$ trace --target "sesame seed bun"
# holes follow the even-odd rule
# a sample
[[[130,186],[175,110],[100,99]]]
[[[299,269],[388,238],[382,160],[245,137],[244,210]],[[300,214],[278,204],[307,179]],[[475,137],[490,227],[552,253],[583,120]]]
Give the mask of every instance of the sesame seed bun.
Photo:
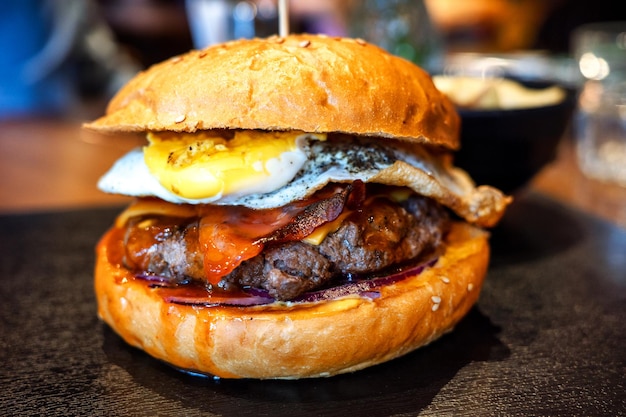
[[[234,41],[187,53],[158,64],[139,74],[118,92],[111,101],[104,116],[85,126],[100,132],[182,131],[187,132],[210,129],[296,130],[319,133],[333,132],[401,139],[455,149],[459,147],[459,118],[452,103],[438,91],[427,73],[410,62],[360,40],[327,37],[322,35],[291,35],[287,37]]]
[[[128,343],[180,369],[226,378],[291,379],[329,376],[354,371],[388,361],[429,343],[452,329],[477,301],[487,269],[489,257],[488,233],[477,226],[490,227],[497,223],[510,201],[497,190],[474,186],[470,178],[452,167],[448,151],[459,148],[459,117],[452,103],[438,90],[427,73],[411,63],[360,40],[310,35],[291,35],[287,37],[233,41],[175,57],[138,74],[111,100],[105,115],[85,127],[104,132],[199,132],[215,129],[227,129],[337,133],[371,137],[358,143],[382,143],[407,160],[397,160],[370,179],[379,184],[404,188],[444,206],[466,221],[450,220],[452,229],[439,225],[436,251],[440,254],[435,264],[397,279],[384,279],[375,296],[358,294],[306,302],[291,301],[242,306],[175,302],[138,275],[159,274],[145,267],[131,271],[124,266],[125,229],[115,224],[99,243],[96,250],[95,287],[99,316]],[[212,283],[211,295],[231,289]],[[420,215],[416,227],[425,227],[430,214]],[[341,143],[343,135],[329,135],[329,142]],[[213,255],[204,247],[190,255]],[[228,233],[210,236],[211,242],[218,241]],[[414,262],[421,257],[413,254],[402,262]],[[381,225],[380,238],[391,241]],[[371,278],[381,271],[368,271],[364,276]],[[196,276],[196,280],[206,289],[206,283]],[[141,252],[151,243],[142,242]],[[158,207],[153,212],[168,215]]]
[[[135,278],[115,260],[121,244],[112,231],[105,235],[97,247],[97,262],[95,272],[95,285],[100,317],[130,344],[178,368],[225,378],[291,379],[328,376],[354,371],[390,360],[431,342],[452,329],[477,301],[489,259],[488,233],[466,223],[456,222],[447,236],[445,252],[440,256],[436,264],[419,274],[380,288],[380,298],[351,296],[328,301],[294,304],[275,303],[267,306],[241,307],[185,305],[166,302],[157,290],[144,281]]]

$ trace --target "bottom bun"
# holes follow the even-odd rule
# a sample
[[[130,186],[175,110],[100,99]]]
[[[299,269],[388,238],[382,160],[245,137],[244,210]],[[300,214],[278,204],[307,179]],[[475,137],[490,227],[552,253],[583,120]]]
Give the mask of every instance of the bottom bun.
[[[393,359],[431,342],[452,329],[477,301],[489,260],[488,232],[464,223],[455,223],[448,236],[446,249],[434,265],[418,275],[379,288],[380,298],[352,297],[309,303],[279,303],[249,307],[189,305],[169,303],[144,280],[136,279],[114,259],[120,255],[121,243],[113,229],[104,236],[98,245],[95,273],[95,286],[99,316],[128,343],[178,368],[224,378],[290,379],[329,376],[358,370]]]

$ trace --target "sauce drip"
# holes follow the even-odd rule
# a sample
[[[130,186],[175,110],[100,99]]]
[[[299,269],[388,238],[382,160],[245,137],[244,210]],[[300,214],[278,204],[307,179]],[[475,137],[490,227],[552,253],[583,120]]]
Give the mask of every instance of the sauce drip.
[[[216,286],[222,277],[233,271],[242,262],[259,254],[263,248],[263,244],[258,241],[259,237],[266,236],[289,222],[302,208],[297,206],[291,206],[284,208],[254,211],[241,207],[214,206],[201,218],[200,223],[199,241],[204,254],[204,268],[206,273],[207,281]]]

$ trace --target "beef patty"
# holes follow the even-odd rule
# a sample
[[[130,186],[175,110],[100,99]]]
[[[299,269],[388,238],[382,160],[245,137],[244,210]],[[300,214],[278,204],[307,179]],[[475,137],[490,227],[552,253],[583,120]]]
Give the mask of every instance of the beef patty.
[[[383,197],[370,198],[361,209],[352,212],[334,232],[329,233],[319,246],[300,241],[274,244],[268,244],[260,254],[244,262],[220,281],[219,286],[225,289],[248,286],[267,290],[271,296],[279,300],[290,300],[305,292],[322,286],[335,278],[357,274],[361,275],[378,271],[419,258],[421,254],[435,250],[440,244],[447,229],[448,217],[447,211],[433,200],[415,195],[399,204]],[[133,219],[128,223],[125,235],[126,254],[125,259],[126,266],[136,271],[147,272],[178,282],[189,280],[204,280],[203,257],[199,249],[199,219],[180,219],[164,217],[155,217],[148,219]]]

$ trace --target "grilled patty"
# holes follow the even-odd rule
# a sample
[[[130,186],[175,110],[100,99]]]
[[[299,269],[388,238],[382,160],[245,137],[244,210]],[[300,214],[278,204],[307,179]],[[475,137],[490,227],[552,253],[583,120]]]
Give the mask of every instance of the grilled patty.
[[[319,246],[300,241],[272,244],[268,244],[260,254],[244,262],[221,280],[219,286],[225,289],[248,286],[267,290],[271,296],[282,301],[292,299],[305,292],[322,286],[336,278],[355,274],[365,275],[419,258],[421,254],[435,250],[443,240],[449,219],[446,209],[430,199],[414,195],[400,204],[381,197],[368,200],[363,207],[351,213],[334,232],[329,233]],[[203,256],[199,249],[199,219],[183,219],[166,217],[132,219],[128,224],[125,235],[125,265],[134,271],[153,274],[175,281],[204,280]]]

